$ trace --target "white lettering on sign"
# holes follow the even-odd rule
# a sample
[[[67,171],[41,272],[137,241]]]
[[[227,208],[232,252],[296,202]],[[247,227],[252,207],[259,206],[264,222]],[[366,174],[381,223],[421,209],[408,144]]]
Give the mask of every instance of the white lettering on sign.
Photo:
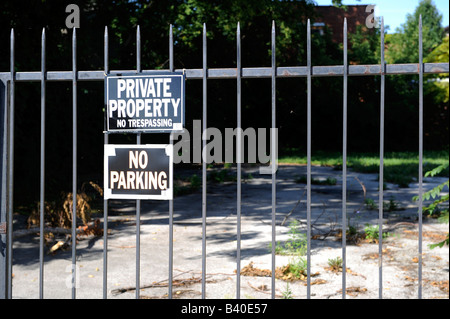
[[[139,190],[137,189],[146,190],[157,189],[162,190],[166,190],[168,186],[167,174],[163,171],[159,172],[143,171],[139,172],[131,171],[110,171],[110,189],[112,190],[116,189],[131,190]]]
[[[170,84],[172,80],[171,78],[135,78],[133,79],[119,79],[117,84],[118,88],[118,98],[122,98],[122,93],[125,92],[126,98],[149,97],[172,97],[170,90]]]
[[[110,189],[153,189],[166,190],[168,186],[167,179],[167,174],[163,171],[159,172],[143,171],[110,171]],[[143,169],[147,168],[148,162],[148,155],[146,151],[129,151],[129,163],[128,167],[131,169]]]
[[[174,114],[174,116],[178,116],[178,109],[180,102],[180,98],[176,99],[170,98],[161,98],[163,99],[156,98],[151,99],[141,99],[131,100],[133,99],[125,100],[126,99],[109,100],[109,104],[110,118],[115,116],[119,118],[132,117],[139,117],[145,115],[145,117],[167,117],[169,114],[169,108],[172,107]]]
[[[146,151],[141,151],[138,155],[138,151],[130,151],[129,154],[129,168],[139,168],[144,169],[147,167],[148,161],[148,156]]]

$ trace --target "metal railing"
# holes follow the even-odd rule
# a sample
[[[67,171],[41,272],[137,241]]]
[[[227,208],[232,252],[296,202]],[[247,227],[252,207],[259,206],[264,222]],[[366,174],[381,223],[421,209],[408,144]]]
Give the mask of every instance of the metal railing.
[[[311,54],[311,29],[309,19],[307,25],[307,66],[277,67],[275,52],[275,22],[272,26],[271,41],[271,67],[243,68],[241,64],[241,40],[239,23],[237,27],[236,50],[237,63],[236,68],[207,68],[207,46],[206,25],[203,26],[202,69],[184,69],[187,80],[201,79],[203,86],[203,100],[202,129],[204,133],[207,128],[207,84],[209,79],[235,79],[237,83],[237,158],[241,158],[241,80],[249,78],[271,78],[271,126],[276,129],[276,80],[280,78],[302,77],[307,79],[307,298],[311,298],[311,112],[311,83],[313,77],[343,77],[343,114],[342,139],[343,143],[342,156],[343,160],[342,175],[342,230],[347,229],[346,203],[347,181],[347,96],[349,76],[381,76],[380,99],[380,140],[379,203],[383,203],[384,120],[385,90],[385,76],[392,74],[402,75],[411,74],[419,74],[419,138],[418,142],[419,158],[419,196],[418,211],[419,215],[418,288],[418,298],[422,298],[422,225],[423,159],[423,74],[449,73],[449,63],[423,63],[422,34],[422,23],[420,18],[419,29],[419,63],[401,64],[385,64],[384,53],[384,22],[381,23],[381,63],[374,65],[349,65],[347,57],[347,23],[344,19],[343,32],[343,64],[332,66],[313,66]],[[73,199],[77,196],[77,81],[104,81],[106,75],[151,71],[141,69],[141,40],[139,26],[136,37],[136,70],[109,70],[108,30],[106,26],[104,36],[104,71],[82,71],[77,69],[77,43],[76,28],[73,29],[72,44],[72,71],[47,71],[46,66],[45,28],[42,33],[41,62],[41,71],[31,72],[15,72],[14,30],[11,30],[10,43],[10,72],[0,72],[0,101],[3,129],[1,133],[2,165],[1,195],[2,200],[0,220],[0,230],[1,241],[6,243],[6,254],[0,255],[0,298],[12,298],[12,270],[14,154],[14,132],[15,82],[41,82],[40,203],[45,201],[45,132],[46,83],[54,81],[72,81],[72,105],[73,109],[72,146],[73,154],[72,167]],[[206,212],[207,193],[206,160],[202,158],[202,298],[206,297]],[[240,298],[241,222],[241,161],[237,161],[237,197],[236,298]],[[276,171],[272,166],[272,252],[272,282],[271,297],[275,299],[276,181]],[[39,297],[44,298],[44,205],[40,205]],[[136,200],[136,298],[140,298],[140,221],[141,201]],[[103,297],[107,299],[108,200],[104,201]],[[172,299],[173,263],[173,200],[169,201],[169,280],[168,297]],[[72,208],[72,282],[76,282],[76,200]],[[342,236],[342,298],[346,298],[346,236]],[[379,298],[383,297],[382,231],[379,231]],[[173,40],[173,33],[171,24],[169,38],[169,71],[182,71],[174,69]],[[379,229],[383,228],[383,205],[379,204]],[[274,149],[270,158],[273,166],[276,161]],[[275,147],[275,134],[271,134],[271,146]],[[76,298],[76,289],[74,284],[72,290],[72,298]],[[108,133],[104,133],[104,143],[108,145]],[[141,133],[137,133],[137,144],[141,144]],[[171,134],[170,143],[174,142]],[[204,138],[203,147],[207,146]]]

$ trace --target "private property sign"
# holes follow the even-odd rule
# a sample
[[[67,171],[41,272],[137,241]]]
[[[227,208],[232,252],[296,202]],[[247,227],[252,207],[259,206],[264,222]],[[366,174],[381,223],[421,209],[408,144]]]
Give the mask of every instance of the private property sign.
[[[185,115],[184,117],[185,99],[185,77],[183,73],[179,72],[160,72],[156,73],[142,73],[129,75],[115,76],[107,75],[105,80],[106,114],[106,130],[109,132],[165,132],[180,131],[184,128]]]
[[[173,146],[166,144],[138,145],[123,145],[106,144],[104,147],[104,199],[148,199],[169,200],[173,199]]]

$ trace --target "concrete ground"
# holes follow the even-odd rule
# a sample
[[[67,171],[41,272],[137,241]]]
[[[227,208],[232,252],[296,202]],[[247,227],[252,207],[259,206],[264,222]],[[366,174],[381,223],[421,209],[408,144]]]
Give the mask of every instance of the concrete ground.
[[[382,298],[408,299],[418,297],[418,240],[417,203],[411,200],[418,191],[418,185],[413,183],[409,188],[399,188],[387,182],[384,198],[395,210],[384,213],[383,228],[390,235],[382,241],[383,257],[379,266],[378,244],[361,241],[356,244],[349,241],[346,247],[347,272],[346,276],[347,298],[379,298],[379,281],[380,265],[382,270]],[[342,272],[334,272],[327,268],[329,260],[342,256],[341,238],[337,235],[342,223],[342,172],[329,167],[312,167],[313,179],[324,180],[328,177],[336,178],[336,185],[312,185],[311,208],[312,233],[311,248],[311,290],[311,298],[342,298]],[[209,183],[207,201],[206,298],[236,298],[236,183],[232,181],[223,183]],[[201,190],[174,198],[173,257],[173,298],[201,298],[202,244],[202,203]],[[269,246],[272,237],[271,214],[271,175],[260,175],[256,167],[244,168],[242,188],[241,251],[241,269],[250,264],[256,269],[271,269],[271,255]],[[141,214],[140,263],[140,298],[167,298],[169,251],[168,201],[143,201]],[[128,201],[110,201],[107,271],[107,283],[108,298],[135,298],[136,274],[136,238],[135,203]],[[287,165],[279,167],[277,174],[276,241],[282,243],[289,239],[289,222],[299,220],[302,232],[306,233],[306,185],[299,182],[299,178],[306,174],[306,166]],[[428,244],[441,241],[448,231],[448,224],[440,224],[435,219],[423,217],[423,298],[449,298],[449,248],[429,250]],[[103,237],[80,236],[77,246],[77,298],[102,298],[103,286]],[[13,267],[13,298],[39,298],[39,237],[31,235],[14,240]],[[371,198],[378,205],[378,187],[377,174],[365,174],[348,171],[347,211],[348,223],[361,231],[366,224],[377,225],[379,210],[364,204],[364,198]],[[46,247],[44,267],[44,298],[71,298],[71,248],[61,249],[52,254],[47,253],[50,247]],[[271,298],[271,277],[240,275],[240,298]],[[277,299],[289,291],[293,298],[307,298],[307,288],[304,281],[288,282],[277,278],[275,288]],[[281,267],[298,258],[291,256],[276,255],[276,266]],[[443,182],[444,178],[426,178],[424,186],[426,191]],[[15,222],[15,229],[25,226],[19,217]]]

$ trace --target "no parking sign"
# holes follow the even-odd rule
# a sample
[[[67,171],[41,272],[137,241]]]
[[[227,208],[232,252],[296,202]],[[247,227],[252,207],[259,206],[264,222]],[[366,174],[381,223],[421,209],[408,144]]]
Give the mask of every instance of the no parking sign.
[[[164,144],[140,145],[120,145],[106,144],[104,151],[104,199],[148,199],[169,200],[173,199],[173,146]]]

